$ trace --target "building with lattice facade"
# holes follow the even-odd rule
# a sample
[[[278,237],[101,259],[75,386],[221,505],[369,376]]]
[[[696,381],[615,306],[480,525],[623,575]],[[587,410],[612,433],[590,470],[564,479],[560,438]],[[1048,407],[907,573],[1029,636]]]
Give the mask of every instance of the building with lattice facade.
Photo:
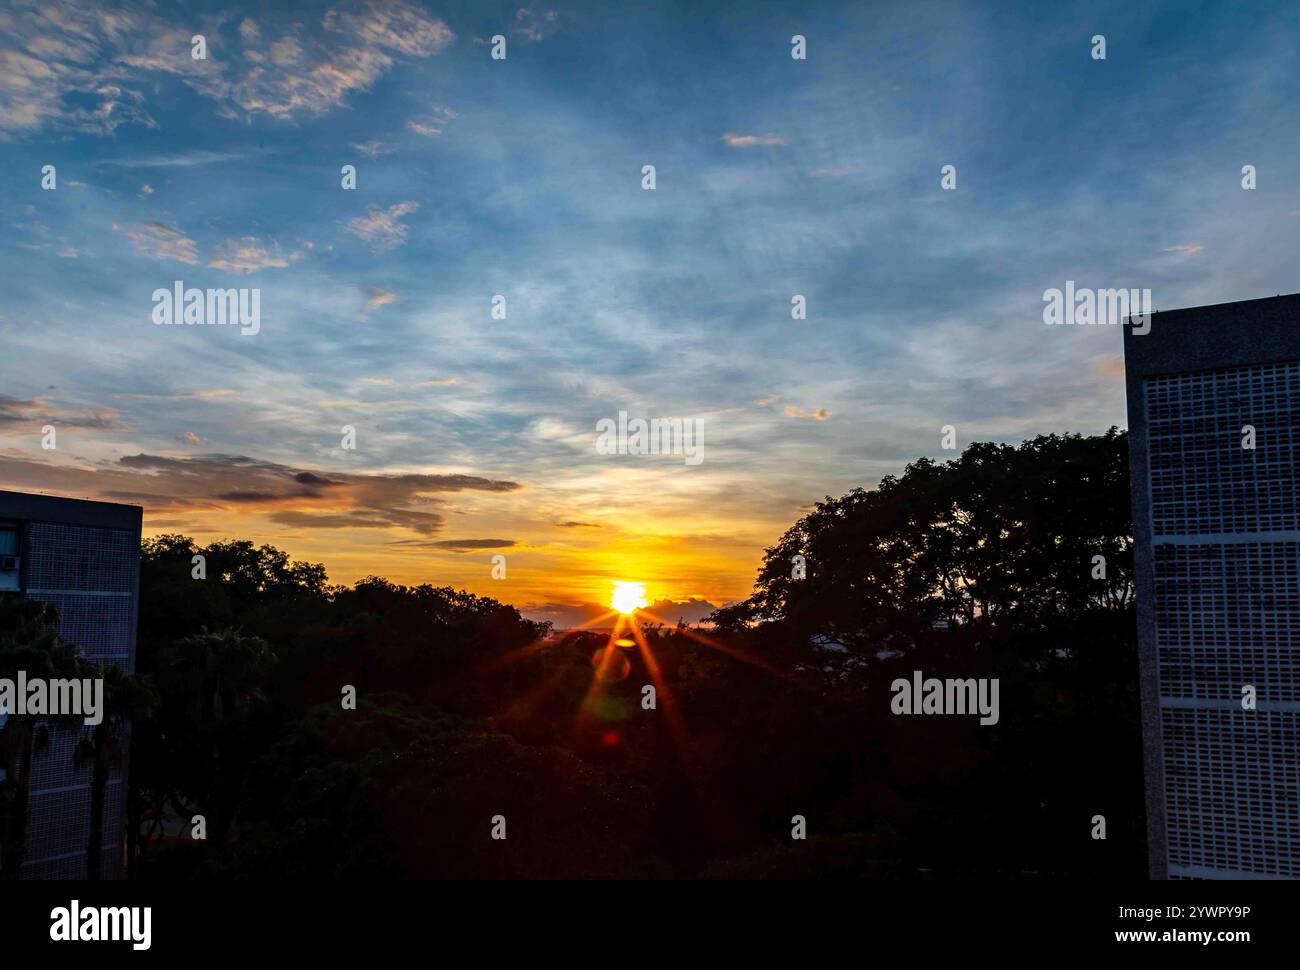
[[[88,659],[134,670],[142,509],[138,507],[0,491],[0,591],[15,591],[28,598],[53,604],[58,609],[60,637],[78,646]],[[25,879],[85,878],[90,825],[91,765],[75,757],[76,745],[91,731],[90,727],[50,728],[47,742],[35,752],[30,783],[27,846],[21,873]],[[104,805],[102,877],[117,878],[122,869],[126,763],[112,767]]]
[[[1300,295],[1156,313],[1146,334],[1126,325],[1124,336],[1137,574],[1136,581],[1150,867],[1153,878],[1300,878],[1300,480]]]

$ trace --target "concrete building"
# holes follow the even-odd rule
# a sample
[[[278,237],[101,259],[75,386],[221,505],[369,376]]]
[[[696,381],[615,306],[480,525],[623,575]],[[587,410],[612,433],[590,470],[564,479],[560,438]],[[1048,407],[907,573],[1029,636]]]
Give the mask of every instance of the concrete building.
[[[88,659],[134,669],[137,617],[142,509],[138,507],[0,491],[0,590],[16,591],[31,599],[52,603],[58,608],[61,638],[79,646]],[[90,765],[75,763],[74,750],[89,728],[52,730],[48,747],[34,756],[23,878],[52,879],[85,878],[90,822]],[[102,877],[117,878],[121,871],[126,765],[121,765],[109,777],[105,808]]]
[[[1144,335],[1125,325],[1124,336],[1137,575],[1136,580],[1150,866],[1152,878],[1300,878],[1300,483],[1300,294],[1158,313]]]

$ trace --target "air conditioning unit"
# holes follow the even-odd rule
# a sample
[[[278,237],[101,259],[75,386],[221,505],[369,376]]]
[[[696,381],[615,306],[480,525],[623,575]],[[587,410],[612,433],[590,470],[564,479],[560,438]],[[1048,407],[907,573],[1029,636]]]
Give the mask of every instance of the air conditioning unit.
[[[11,571],[15,571],[19,569],[20,561],[19,557],[13,556],[0,556],[0,572]]]

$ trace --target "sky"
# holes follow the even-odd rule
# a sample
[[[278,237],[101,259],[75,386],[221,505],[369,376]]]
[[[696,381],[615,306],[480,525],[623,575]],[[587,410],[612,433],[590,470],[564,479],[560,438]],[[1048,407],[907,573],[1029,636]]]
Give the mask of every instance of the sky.
[[[251,539],[325,565],[335,583],[371,576],[469,589],[566,627],[605,606],[613,581],[641,581],[661,616],[692,619],[749,593],[764,551],[816,501],[875,483],[922,456],[944,459],[943,426],[954,426],[956,445],[1125,426],[1120,327],[1046,327],[1043,292],[1064,286],[1149,288],[1157,311],[1300,291],[1300,7],[1293,3],[815,3],[124,3],[0,1],[0,487],[143,505],[146,533]],[[257,288],[261,328],[154,325],[155,290]],[[703,427],[703,457],[600,453],[597,426],[624,411],[633,418],[680,418]],[[1256,188],[1243,189],[1243,165],[1255,166]],[[505,578],[493,578],[493,555],[505,555]]]

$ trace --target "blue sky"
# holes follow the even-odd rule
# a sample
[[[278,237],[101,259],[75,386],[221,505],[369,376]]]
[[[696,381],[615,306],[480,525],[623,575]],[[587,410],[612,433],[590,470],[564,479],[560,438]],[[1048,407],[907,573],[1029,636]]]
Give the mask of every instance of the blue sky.
[[[467,587],[560,618],[619,579],[647,580],[651,598],[725,600],[745,595],[763,552],[810,502],[876,481],[923,454],[941,458],[940,428],[955,425],[959,444],[1125,424],[1119,328],[1046,328],[1042,291],[1065,285],[1151,288],[1156,309],[1254,298],[1299,290],[1300,10],[1295,4],[641,4],[340,3],[285,5],[19,3],[0,2],[0,258],[0,486],[144,503],[147,530],[246,536],[325,563],[338,581],[370,574]],[[153,326],[151,292],[181,279],[190,287],[259,287],[262,332]],[[595,424],[619,413],[704,419],[705,462],[595,453]],[[506,553],[508,579],[490,580],[488,559]],[[791,320],[791,295],[807,296],[808,320]],[[492,295],[507,296],[507,320],[490,319]],[[343,164],[357,166],[357,190],[340,189]],[[791,35],[807,37],[807,60],[790,58]],[[40,448],[43,425],[59,429],[57,451]],[[205,35],[208,60],[191,59],[191,35]],[[488,56],[494,34],[508,38],[505,61]],[[41,166],[53,164],[59,188],[41,190]],[[939,188],[945,164],[957,166],[957,190]],[[342,425],[357,428],[357,449],[340,448]],[[1257,167],[1257,189],[1240,187],[1245,164]],[[1106,60],[1091,58],[1093,35],[1106,36]],[[640,187],[645,164],[656,166],[656,190]]]

